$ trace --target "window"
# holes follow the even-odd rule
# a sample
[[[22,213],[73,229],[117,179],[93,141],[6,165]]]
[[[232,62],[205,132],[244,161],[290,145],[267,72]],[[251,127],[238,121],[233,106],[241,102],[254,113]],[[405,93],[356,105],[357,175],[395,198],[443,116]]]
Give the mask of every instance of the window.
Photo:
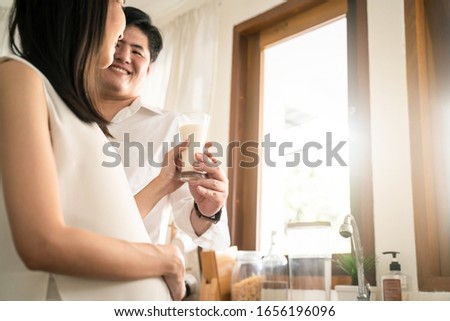
[[[293,175],[316,176],[316,182],[300,177],[296,188],[310,188],[309,184],[322,183],[330,177],[339,177],[339,186],[332,187],[327,191],[316,189],[314,198],[319,199],[325,194],[328,198],[334,189],[339,189],[338,201],[331,201],[332,209],[323,204],[323,210],[344,215],[350,210],[357,220],[366,254],[374,254],[370,151],[370,135],[368,82],[366,2],[359,0],[291,0],[267,12],[235,27],[234,36],[230,142],[259,142],[255,145],[241,146],[241,150],[231,149],[228,157],[232,165],[229,172],[230,192],[228,204],[232,242],[241,249],[263,249],[276,221],[264,221],[264,217],[277,216],[283,211],[282,224],[291,217],[296,218],[297,212],[301,215],[306,215],[306,207],[295,204],[296,200],[285,202],[288,192],[276,197],[271,193],[280,193],[276,183],[264,184],[272,176],[275,181],[280,180],[279,168],[266,166],[261,144],[265,134],[273,132],[273,142],[293,141],[292,152],[277,161],[291,161],[296,148],[302,148],[305,142],[318,140],[324,147],[328,137],[326,133],[330,117],[315,117],[337,111],[339,120],[329,127],[334,136],[328,140],[334,146],[340,141],[349,141],[340,152],[348,167],[341,166],[337,172],[327,171],[327,167],[320,173],[312,167],[308,168],[295,167],[287,169],[284,174],[291,182],[284,181],[282,187],[293,182]],[[299,109],[299,103],[293,104],[270,101],[281,95],[264,90],[264,82],[274,78],[268,74],[278,72],[276,51],[297,41],[305,43],[322,34],[331,32],[344,33],[341,49],[334,48],[336,56],[340,56],[341,65],[328,68],[341,68],[340,79],[338,93],[331,93],[338,87],[328,86],[327,96],[334,95],[340,102],[326,105],[334,109]],[[249,155],[242,152],[242,147],[250,147],[251,152],[261,156],[258,166],[243,167],[238,165]],[[316,128],[320,122],[322,137],[306,136],[306,128]],[[324,159],[323,155],[314,155],[311,148],[310,160]],[[294,87],[285,76],[284,87]],[[374,274],[368,276],[369,283],[375,284]],[[279,107],[280,112],[270,112]],[[274,199],[281,203],[274,206]],[[316,65],[312,68],[327,68]],[[274,89],[275,84],[266,85]],[[333,218],[337,226],[339,219]],[[308,130],[308,136],[315,131]],[[325,219],[319,215],[315,219]],[[294,141],[293,136],[301,138]],[[292,64],[292,69],[298,68]]]
[[[350,252],[350,241],[339,236],[338,230],[344,218],[350,211],[348,144],[347,46],[346,31],[346,17],[341,17],[322,26],[298,34],[283,41],[268,46],[262,50],[262,135],[259,140],[265,142],[260,168],[261,190],[257,248],[264,252],[269,251],[271,230],[276,230],[278,235],[283,235],[288,222],[303,221],[331,221],[333,229],[332,239],[333,253]]]

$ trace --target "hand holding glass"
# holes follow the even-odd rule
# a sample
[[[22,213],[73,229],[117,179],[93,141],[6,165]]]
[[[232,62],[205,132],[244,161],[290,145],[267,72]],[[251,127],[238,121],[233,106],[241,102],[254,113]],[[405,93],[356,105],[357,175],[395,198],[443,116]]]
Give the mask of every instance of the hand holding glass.
[[[184,141],[188,140],[189,144],[186,150],[182,151],[181,158],[182,163],[180,180],[187,181],[194,179],[206,178],[206,173],[197,171],[194,169],[193,164],[195,161],[195,153],[203,153],[205,143],[207,134],[210,116],[207,113],[193,112],[191,113],[185,113],[180,115],[178,119],[179,123],[179,127],[180,141]]]

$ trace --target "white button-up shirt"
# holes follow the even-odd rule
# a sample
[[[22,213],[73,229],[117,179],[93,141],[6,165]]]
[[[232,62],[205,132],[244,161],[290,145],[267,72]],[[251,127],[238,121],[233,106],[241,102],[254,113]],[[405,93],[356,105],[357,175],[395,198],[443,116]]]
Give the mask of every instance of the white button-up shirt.
[[[143,105],[139,97],[129,106],[118,112],[108,127],[113,137],[111,141],[118,145],[117,151],[120,156],[132,191],[135,195],[160,173],[165,153],[174,147],[173,143],[178,132],[177,113]],[[158,203],[144,219],[145,226],[153,243],[165,244],[168,226],[172,215],[178,228],[188,235],[196,245],[206,249],[223,250],[229,246],[230,240],[225,206],[222,211],[221,220],[216,224],[212,224],[210,228],[198,238],[191,224],[190,217],[194,202],[189,190],[188,184],[185,184],[176,191],[162,198]]]

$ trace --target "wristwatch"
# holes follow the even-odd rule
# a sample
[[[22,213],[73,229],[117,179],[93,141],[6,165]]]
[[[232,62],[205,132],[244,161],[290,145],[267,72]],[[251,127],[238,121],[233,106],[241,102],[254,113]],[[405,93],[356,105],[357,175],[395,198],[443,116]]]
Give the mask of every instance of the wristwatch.
[[[221,216],[222,212],[222,208],[216,213],[214,215],[210,216],[206,216],[201,213],[199,209],[197,204],[194,201],[194,206],[195,212],[198,218],[208,221],[214,224],[215,224],[220,221]]]

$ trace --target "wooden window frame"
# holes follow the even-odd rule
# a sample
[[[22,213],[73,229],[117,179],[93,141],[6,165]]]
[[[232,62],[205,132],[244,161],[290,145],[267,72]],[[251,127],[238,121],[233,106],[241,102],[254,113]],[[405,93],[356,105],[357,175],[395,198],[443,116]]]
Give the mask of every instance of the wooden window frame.
[[[344,3],[347,11],[348,69],[349,88],[350,170],[351,211],[358,223],[366,255],[374,255],[374,237],[370,124],[369,70],[368,57],[367,12],[367,0],[290,0],[262,14],[235,26],[233,37],[233,54],[229,142],[241,147],[247,142],[258,142],[262,115],[260,85],[261,68],[260,47],[261,37],[266,38],[271,29],[284,28],[295,16],[323,8]],[[246,158],[241,152],[241,148],[230,148],[227,156],[231,166],[228,173],[230,188],[227,206],[232,244],[243,250],[255,250],[257,237],[256,231],[259,200],[258,175],[259,167],[246,168],[239,166],[241,161],[245,162]],[[306,30],[307,24],[318,25],[325,16],[318,13],[316,21],[306,21],[303,26],[294,26]],[[372,285],[376,284],[374,271],[366,277]],[[253,152],[260,154],[257,146]]]
[[[448,219],[442,216],[449,212],[444,207],[449,205],[445,198],[439,198],[438,184],[441,174],[434,164],[433,135],[435,102],[433,96],[437,81],[433,65],[433,50],[430,32],[427,22],[427,14],[423,0],[404,0],[405,18],[407,72],[408,86],[408,99],[410,122],[411,157],[415,231],[418,280],[419,291],[429,292],[440,291],[450,291],[449,258],[449,240]],[[441,224],[444,219],[447,219],[447,224]]]

